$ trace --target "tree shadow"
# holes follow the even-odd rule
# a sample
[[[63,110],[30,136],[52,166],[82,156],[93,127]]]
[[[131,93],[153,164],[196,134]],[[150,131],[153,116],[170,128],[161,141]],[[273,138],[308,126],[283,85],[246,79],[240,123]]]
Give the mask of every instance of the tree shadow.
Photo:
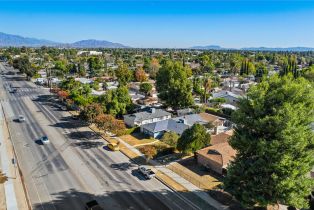
[[[105,193],[96,195],[74,189],[68,189],[70,190],[54,193],[51,195],[52,201],[33,204],[33,210],[51,209],[66,210],[82,210],[87,208],[85,206],[88,201],[96,200],[100,207],[96,209],[113,210],[147,210],[145,209],[156,210],[181,209],[185,210],[202,209],[212,210],[216,209],[207,203],[200,203],[196,200],[193,200],[193,205],[188,196],[191,192],[175,192],[167,190],[155,190],[151,191],[143,190],[109,190]],[[188,198],[188,200],[183,200]]]
[[[138,167],[137,166],[137,164],[134,164],[130,162],[122,162],[124,163],[111,164],[110,167],[116,170],[125,171],[127,171],[129,169]]]
[[[66,135],[71,139],[76,140],[95,140],[101,138],[98,134],[92,131],[73,131]]]
[[[72,143],[70,144],[74,147],[80,147],[82,149],[88,149],[97,148],[104,145],[104,143],[99,141],[92,141],[94,142],[88,141],[83,141],[79,142]]]

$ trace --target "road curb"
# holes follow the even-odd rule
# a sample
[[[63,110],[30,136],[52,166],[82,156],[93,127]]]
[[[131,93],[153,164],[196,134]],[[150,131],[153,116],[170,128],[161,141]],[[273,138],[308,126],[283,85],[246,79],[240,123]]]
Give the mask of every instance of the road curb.
[[[23,190],[24,192],[26,203],[28,207],[29,210],[31,210],[33,209],[31,204],[30,203],[29,195],[26,188],[26,183],[25,185],[23,174],[21,168],[20,169],[19,159],[15,150],[15,147],[13,142],[11,138],[11,132],[9,127],[8,124],[5,112],[3,107],[1,104],[1,110],[3,113],[5,126],[7,129],[10,141],[12,145],[14,157],[15,157],[18,171],[22,185]]]

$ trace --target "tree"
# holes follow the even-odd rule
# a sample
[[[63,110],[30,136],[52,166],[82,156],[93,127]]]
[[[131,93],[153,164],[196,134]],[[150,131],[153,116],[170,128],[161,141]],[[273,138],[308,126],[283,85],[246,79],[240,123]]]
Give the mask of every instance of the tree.
[[[307,79],[308,80],[313,83],[314,81],[314,66],[312,66],[310,67],[303,72],[303,77]]]
[[[27,77],[28,80],[36,74],[36,69],[33,68],[29,60],[28,56],[22,56],[18,58],[16,58],[13,62],[13,67],[19,69],[21,73],[25,73]]]
[[[0,169],[0,184],[2,184],[6,182],[7,180],[8,182],[8,177],[4,174],[6,173],[3,173]]]
[[[172,147],[176,148],[177,146],[178,141],[179,137],[180,136],[176,133],[171,131],[169,132],[164,133],[164,134],[161,139],[161,141],[171,146]]]
[[[89,57],[87,61],[89,68],[91,76],[96,76],[103,67],[103,61],[98,57]]]
[[[142,147],[141,146],[140,151],[146,156],[146,160],[147,162],[154,157],[157,153],[157,151],[155,147],[151,145],[147,145]]]
[[[211,90],[212,86],[212,82],[211,78],[208,77],[207,79],[206,77],[203,83],[204,91],[204,97],[203,95],[204,99],[204,103],[207,103],[207,95],[210,90]]]
[[[131,71],[128,69],[128,65],[125,63],[120,63],[118,69],[116,71],[116,76],[119,83],[119,86],[124,86],[128,84],[132,79],[133,75]]]
[[[208,73],[213,71],[215,67],[214,63],[213,63],[208,55],[203,55],[200,57],[200,61],[201,67],[203,72],[208,72]]]
[[[94,123],[96,118],[100,115],[103,114],[103,109],[100,104],[96,103],[92,103],[83,109],[80,113],[81,118],[85,120],[90,123]]]
[[[132,101],[128,93],[128,88],[124,86],[123,86],[113,90],[108,90],[106,94],[99,97],[99,100],[103,107],[104,107],[105,113],[114,115],[115,116],[121,116],[125,114],[130,110],[132,109]]]
[[[160,67],[160,65],[157,59],[156,58],[152,58],[150,63],[149,70],[149,74],[150,78],[155,79],[157,75],[157,73]]]
[[[146,97],[147,96],[148,96],[150,92],[151,92],[153,87],[152,84],[148,83],[141,83],[140,86],[140,92],[144,93]]]
[[[112,115],[108,114],[99,114],[95,119],[95,123],[98,128],[105,131],[109,131],[119,136],[122,134],[124,134],[126,128],[124,123],[122,120],[118,120],[113,117]]]
[[[142,67],[140,67],[136,70],[135,75],[135,77],[136,81],[141,82],[141,83],[146,81],[147,79],[146,73],[145,72]]]
[[[166,61],[164,65],[160,69],[157,74],[156,87],[160,98],[165,101],[166,104],[175,108],[184,108],[193,105],[194,103],[192,95],[192,84],[187,75],[187,67],[183,67],[182,63],[170,61]]]
[[[248,59],[243,59],[241,66],[240,73],[240,75],[246,75],[255,74],[255,65]]]
[[[210,134],[207,133],[206,128],[202,125],[198,124],[194,124],[191,128],[187,129],[183,132],[181,136],[178,140],[177,149],[182,152],[187,154],[196,152],[198,150],[210,145]]]
[[[263,207],[279,203],[294,206],[298,208],[307,207],[307,202],[305,198],[309,195],[313,186],[313,182],[308,175],[314,164],[313,154],[314,142],[314,137],[310,125],[314,120],[314,90],[312,85],[303,78],[294,79],[292,76],[285,76],[281,78],[278,76],[274,76],[267,80],[263,81],[249,90],[246,98],[241,99],[238,110],[233,113],[233,121],[236,125],[234,134],[230,141],[230,145],[237,151],[237,155],[235,159],[228,168],[227,176],[224,182],[225,189],[229,192],[246,207],[252,207],[256,205]]]
[[[67,91],[61,90],[60,91],[59,90],[57,94],[59,98],[61,98],[62,101],[66,100],[69,96],[69,93]]]

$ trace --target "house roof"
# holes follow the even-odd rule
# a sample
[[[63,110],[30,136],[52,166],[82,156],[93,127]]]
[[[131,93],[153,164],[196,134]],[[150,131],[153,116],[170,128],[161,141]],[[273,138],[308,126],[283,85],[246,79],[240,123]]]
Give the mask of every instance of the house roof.
[[[236,154],[236,150],[234,150],[226,141],[225,143],[221,143],[207,147],[197,151],[197,153],[208,159],[213,159],[213,160],[221,163],[223,168],[227,167],[227,166],[231,160],[233,160]]]
[[[176,133],[180,135],[185,131],[183,130],[189,129],[187,128],[191,127],[181,122],[173,120],[174,119],[170,119],[168,120],[164,120],[152,123],[142,125],[141,127],[144,129],[154,133],[164,131],[171,131]]]
[[[158,118],[171,115],[172,114],[168,112],[161,109],[158,109],[152,108],[151,111],[145,111],[132,114],[126,115],[124,115],[124,117],[133,118],[134,121],[141,121],[151,119]]]
[[[224,90],[221,91],[216,93],[213,93],[213,98],[222,98],[228,96],[230,96],[235,98],[239,98],[242,96],[237,94],[236,94],[232,92]]]
[[[199,113],[198,115],[207,123],[211,122],[215,122],[215,121],[220,119],[224,119],[225,118],[221,118],[221,117],[206,113]]]
[[[224,133],[220,133],[216,135],[211,135],[211,145],[215,145],[217,144],[224,143],[228,142],[229,137],[233,136],[232,135],[232,134],[225,132]]]
[[[196,123],[203,124],[207,124],[205,123],[209,122],[202,118],[200,114],[189,114],[191,115],[187,115],[179,117],[173,118],[173,120],[178,121],[184,121],[184,124],[186,124],[190,126],[194,125]]]

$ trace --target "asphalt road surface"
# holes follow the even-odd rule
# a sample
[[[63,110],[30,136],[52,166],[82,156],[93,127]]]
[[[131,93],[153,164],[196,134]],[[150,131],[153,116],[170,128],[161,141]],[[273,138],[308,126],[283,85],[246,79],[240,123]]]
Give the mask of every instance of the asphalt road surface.
[[[84,209],[84,205],[87,201],[96,199],[103,208],[112,210],[117,209],[159,209],[214,209],[209,205],[203,204],[197,204],[186,196],[172,191],[156,179],[146,180],[137,172],[137,166],[130,163],[128,158],[119,152],[112,152],[106,149],[106,143],[102,140],[85,125],[78,120],[72,119],[69,113],[60,109],[55,97],[46,89],[27,81],[13,69],[0,62],[0,101],[5,115],[24,178],[24,180],[33,209],[48,209],[57,210],[62,209],[77,210]],[[38,140],[44,135],[48,136],[50,143],[44,145]],[[15,120],[19,115],[23,115],[27,121],[19,123]],[[14,88],[18,89],[16,93],[10,93]]]

